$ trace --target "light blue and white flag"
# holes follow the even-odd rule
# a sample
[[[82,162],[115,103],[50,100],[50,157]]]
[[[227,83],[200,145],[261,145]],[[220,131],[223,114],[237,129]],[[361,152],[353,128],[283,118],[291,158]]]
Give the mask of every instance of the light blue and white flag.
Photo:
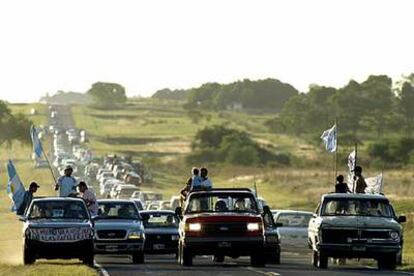
[[[36,129],[34,125],[32,125],[30,131],[31,141],[32,139],[33,150],[35,154],[36,158],[41,158],[42,152],[43,154],[43,149]]]
[[[11,211],[16,212],[18,208],[19,208],[23,201],[25,190],[25,189],[17,173],[14,165],[12,161],[8,160],[7,168],[9,179],[7,186],[7,192],[12,201],[12,206]]]
[[[331,153],[336,151],[337,145],[337,133],[336,124],[331,128],[329,129],[324,131],[320,138],[322,139],[325,144],[326,148],[327,151],[331,152]]]
[[[382,193],[383,191],[383,173],[373,177],[366,178],[365,181],[367,185],[367,188],[365,189],[365,193],[374,194]]]

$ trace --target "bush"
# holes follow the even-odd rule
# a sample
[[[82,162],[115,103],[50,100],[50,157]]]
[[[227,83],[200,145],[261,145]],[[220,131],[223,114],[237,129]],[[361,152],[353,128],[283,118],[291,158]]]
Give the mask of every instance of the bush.
[[[226,162],[231,164],[244,165],[244,166],[257,165],[260,161],[259,157],[258,152],[253,146],[242,146],[244,147],[232,146],[227,153],[226,158]]]
[[[368,146],[368,152],[369,156],[375,159],[379,159],[387,163],[400,164],[408,164],[410,160],[411,154],[414,150],[414,139],[410,138],[402,138],[398,139],[389,139],[381,142],[377,142],[372,144]]]

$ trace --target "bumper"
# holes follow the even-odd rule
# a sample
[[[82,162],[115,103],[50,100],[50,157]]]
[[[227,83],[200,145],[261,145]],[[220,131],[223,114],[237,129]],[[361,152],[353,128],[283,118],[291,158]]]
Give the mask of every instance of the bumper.
[[[88,253],[93,254],[93,239],[89,240],[85,240],[76,242],[43,242],[32,240],[25,240],[25,247],[33,254],[38,258],[55,259],[60,259],[81,258],[87,256]]]
[[[140,252],[144,250],[144,240],[134,241],[136,240],[117,240],[111,241],[99,240],[95,240],[94,245],[94,250],[95,254],[130,254],[136,252]]]
[[[175,241],[167,243],[148,242],[148,240],[146,240],[144,250],[145,253],[152,254],[174,254],[178,252],[178,241]]]
[[[217,255],[217,254],[236,257],[241,256],[250,256],[253,252],[258,251],[263,251],[265,248],[264,239],[260,237],[256,238],[257,237],[233,238],[229,237],[223,238],[213,238],[191,237],[186,237],[183,241],[184,246],[189,249],[196,255]]]
[[[384,254],[393,253],[397,253],[401,250],[401,246],[398,244],[319,244],[318,249],[323,251],[327,255],[331,257],[354,258],[376,258],[381,256]]]

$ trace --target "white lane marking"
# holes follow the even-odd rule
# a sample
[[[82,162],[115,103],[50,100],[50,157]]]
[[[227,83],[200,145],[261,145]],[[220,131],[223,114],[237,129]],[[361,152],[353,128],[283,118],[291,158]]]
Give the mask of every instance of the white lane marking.
[[[102,276],[110,276],[110,275],[105,268],[103,268],[100,264],[95,261],[94,264],[95,267],[98,268],[99,274]]]
[[[244,269],[257,273],[262,275],[273,276],[282,276],[278,273],[274,272],[268,272],[264,271],[256,270],[251,267],[246,267],[248,268],[244,268]]]

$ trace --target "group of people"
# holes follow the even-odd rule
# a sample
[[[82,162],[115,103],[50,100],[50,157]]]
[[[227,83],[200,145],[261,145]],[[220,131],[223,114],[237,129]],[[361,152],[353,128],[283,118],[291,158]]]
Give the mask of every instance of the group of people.
[[[195,191],[204,190],[208,190],[213,188],[213,184],[211,180],[208,176],[208,172],[207,168],[203,167],[201,168],[193,167],[191,171],[191,175],[188,179],[185,185],[185,186],[180,192],[182,199],[185,199],[190,192]]]
[[[362,175],[362,167],[357,165],[354,169],[354,179],[353,179],[355,187],[354,192],[356,193],[365,193],[365,189],[367,188],[367,185],[363,176]],[[348,184],[344,181],[344,176],[342,175],[338,175],[336,179],[337,181],[336,185],[335,186],[335,193],[354,193],[349,188]]]
[[[87,207],[91,214],[93,216],[98,214],[98,207],[96,197],[94,193],[88,189],[87,184],[83,181],[77,182],[76,178],[72,176],[73,170],[72,166],[67,166],[64,171],[64,174],[58,178],[55,186],[55,190],[59,192],[59,197],[78,197],[82,198],[85,202]],[[20,205],[17,210],[17,215],[23,215],[26,209],[30,204],[33,198],[34,192],[35,194],[40,186],[35,182],[31,182],[28,190],[24,193],[23,201]],[[76,188],[78,188],[79,193],[77,193]]]

